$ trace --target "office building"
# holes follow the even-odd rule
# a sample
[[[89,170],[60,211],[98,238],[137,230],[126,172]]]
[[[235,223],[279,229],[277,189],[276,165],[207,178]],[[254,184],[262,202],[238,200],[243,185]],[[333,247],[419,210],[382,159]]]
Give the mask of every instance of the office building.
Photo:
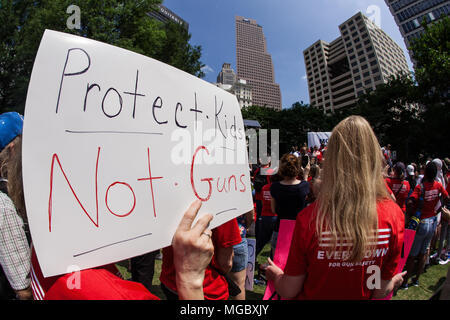
[[[278,110],[282,110],[282,103],[280,87],[275,81],[274,70],[271,56],[267,51],[267,45],[265,36],[264,36],[262,27],[255,20],[237,16],[235,17],[236,31],[236,53],[237,75],[239,79],[245,80],[248,85],[252,88],[252,94],[253,104],[259,106],[273,108]]]
[[[224,63],[220,72],[217,78],[217,83],[232,85],[236,82],[237,77],[235,71],[231,68],[231,64],[229,63]]]
[[[180,25],[187,31],[189,30],[189,24],[184,20],[176,14],[166,7],[160,4],[155,6],[154,10],[151,11],[147,13],[150,17],[154,18],[164,23],[171,22],[172,22],[176,23]]]
[[[359,12],[339,26],[341,36],[329,43],[322,40],[319,40],[303,51],[310,99],[310,104],[321,109],[326,113],[332,113],[337,109],[354,106],[361,95],[376,89],[377,85],[387,82],[390,76],[397,75],[401,73],[409,73],[408,66],[402,49],[380,28],[363,14]]]
[[[217,86],[235,95],[236,96],[240,106],[240,108],[252,106],[252,89],[246,80],[237,78],[236,74],[229,63],[224,63],[220,72],[217,78],[216,86]]]
[[[423,20],[424,20],[428,23],[438,20],[442,15],[447,16],[450,14],[450,0],[385,0],[395,20],[404,39],[407,48],[409,49],[412,39],[419,37],[425,31],[421,25]]]

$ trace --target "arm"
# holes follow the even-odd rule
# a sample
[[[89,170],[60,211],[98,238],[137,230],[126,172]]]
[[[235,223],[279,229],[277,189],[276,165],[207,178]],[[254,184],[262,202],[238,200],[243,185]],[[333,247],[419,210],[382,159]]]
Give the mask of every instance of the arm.
[[[303,179],[304,181],[308,181],[308,178],[311,166],[310,164],[310,160],[308,158],[308,162],[306,166],[303,170]]]
[[[269,265],[267,268],[265,273],[268,280],[273,281],[276,290],[278,294],[284,298],[290,299],[291,298],[295,298],[302,291],[304,282],[306,275],[292,276],[285,275],[283,271],[277,266],[273,262],[270,258],[268,259]]]
[[[381,284],[380,289],[375,289],[373,294],[372,299],[382,299],[389,295],[392,291],[396,289],[401,285],[403,281],[403,277],[405,276],[407,272],[405,271],[402,273],[396,274],[392,279],[388,280],[381,280]]]
[[[217,261],[218,269],[225,274],[229,272],[230,271],[232,267],[233,255],[233,248],[232,246],[230,247],[216,247],[215,258],[216,263]]]
[[[31,267],[31,261],[30,250],[23,227],[23,222],[17,213],[11,200],[6,197],[2,197],[1,201],[0,220],[0,263],[9,282],[12,288],[16,293],[18,299],[31,299],[32,295],[30,286],[31,282],[29,275]]]
[[[246,228],[249,228],[252,224],[254,221],[254,210],[250,210],[249,212],[245,213],[245,218]]]
[[[271,201],[271,209],[272,213],[276,214],[276,201],[272,196]]]
[[[390,241],[389,242],[389,246],[388,253],[383,261],[381,268],[380,281],[380,288],[375,289],[372,296],[372,299],[382,299],[388,295],[402,284],[403,278],[406,274],[406,271],[398,273],[399,268],[399,264],[401,260],[402,249],[404,245],[405,219],[402,211],[397,209],[397,210],[391,212],[396,215],[392,219],[396,222],[390,225],[392,232]]]
[[[182,219],[173,238],[172,243],[174,254],[174,264],[176,272],[176,282],[178,294],[181,300],[204,300],[203,285],[205,270],[211,261],[214,251],[214,247],[211,238],[211,232],[208,228],[209,224],[213,217],[209,214],[205,215],[197,221],[194,227],[191,227],[201,205],[201,201],[197,200],[188,209]]]

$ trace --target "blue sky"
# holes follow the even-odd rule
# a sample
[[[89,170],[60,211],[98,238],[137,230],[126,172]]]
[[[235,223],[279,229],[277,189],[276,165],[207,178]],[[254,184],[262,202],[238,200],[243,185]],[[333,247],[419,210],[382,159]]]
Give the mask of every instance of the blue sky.
[[[267,50],[272,56],[275,73],[275,79],[281,88],[283,108],[287,108],[297,101],[309,103],[308,88],[305,77],[305,69],[302,51],[319,39],[330,42],[340,36],[338,26],[359,11],[375,21],[403,49],[411,71],[412,65],[400,32],[384,0],[164,0],[163,4],[189,23],[189,31],[192,35],[190,44],[202,46],[202,56],[201,61],[207,66],[203,69],[206,74],[204,80],[214,83],[224,61],[229,62],[236,72],[235,26],[234,19],[236,15],[254,19],[262,26],[267,42]]]

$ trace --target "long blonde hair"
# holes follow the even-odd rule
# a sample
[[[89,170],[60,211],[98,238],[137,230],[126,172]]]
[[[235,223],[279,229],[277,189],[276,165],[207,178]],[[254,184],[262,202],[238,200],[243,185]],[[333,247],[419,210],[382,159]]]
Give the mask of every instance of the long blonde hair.
[[[347,260],[351,262],[358,262],[363,260],[367,250],[371,249],[376,240],[378,227],[377,204],[378,199],[389,197],[382,174],[383,160],[380,145],[369,123],[363,118],[359,116],[350,116],[339,123],[333,130],[327,146],[327,156],[321,172],[322,181],[319,194],[317,198],[318,208],[316,223],[316,231],[320,240],[326,234],[331,240],[329,250],[335,251],[338,246],[342,252],[345,244],[351,244],[351,252],[347,252]]]

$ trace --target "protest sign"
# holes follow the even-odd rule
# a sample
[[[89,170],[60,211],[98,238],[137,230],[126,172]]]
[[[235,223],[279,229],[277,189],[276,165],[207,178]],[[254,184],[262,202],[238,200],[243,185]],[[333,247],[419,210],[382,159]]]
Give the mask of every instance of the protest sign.
[[[24,118],[23,141],[23,178],[26,207],[34,247],[42,270],[45,277],[66,273],[69,267],[74,266],[85,269],[119,261],[170,245],[173,235],[184,212],[196,198],[203,202],[199,217],[210,212],[214,217],[209,227],[213,228],[252,209],[251,189],[243,119],[235,96],[196,77],[143,55],[82,37],[46,30],[41,41],[34,65],[28,91]]]
[[[246,272],[245,289],[251,291],[253,290],[254,275],[255,269],[255,255],[256,243],[256,239],[248,238],[247,237],[248,251],[248,260]]]
[[[273,262],[279,267],[284,270],[287,262],[293,234],[296,222],[295,220],[280,220],[280,225],[278,234],[276,247]],[[273,281],[268,281],[266,289],[264,295],[263,300],[280,300],[276,293]]]
[[[331,135],[331,132],[308,132],[307,135],[308,143],[308,147],[312,147],[316,146],[319,148],[320,148],[321,144],[327,145],[328,143],[328,141]]]

